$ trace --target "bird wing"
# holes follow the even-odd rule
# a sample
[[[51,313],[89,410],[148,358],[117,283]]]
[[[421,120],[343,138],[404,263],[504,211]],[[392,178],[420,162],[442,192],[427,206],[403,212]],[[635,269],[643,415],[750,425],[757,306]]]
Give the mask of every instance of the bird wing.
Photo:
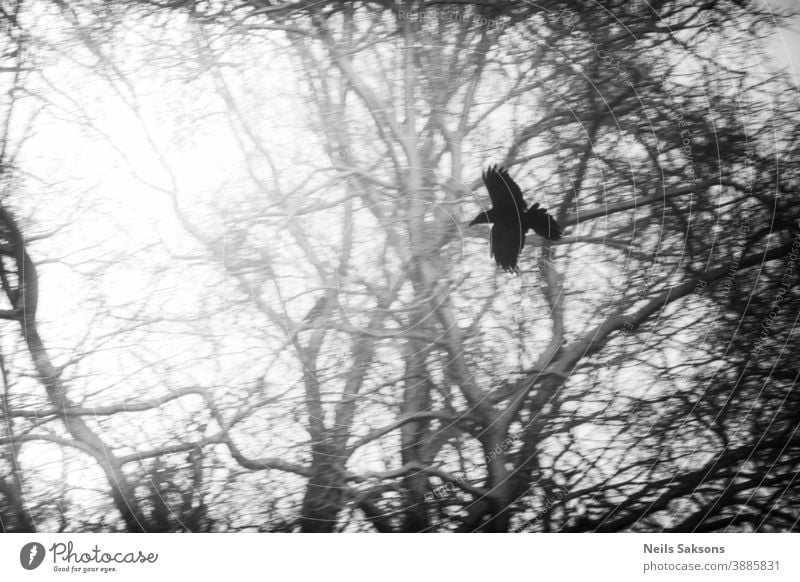
[[[495,165],[488,168],[483,174],[483,180],[489,193],[494,210],[496,215],[503,216],[515,217],[523,213],[527,207],[527,205],[523,198],[521,189],[511,178],[506,169]]]
[[[526,230],[531,229],[538,235],[550,240],[557,240],[561,238],[562,234],[562,229],[555,219],[544,209],[539,207],[539,203],[535,203],[526,213]]]
[[[525,235],[519,225],[515,227],[510,227],[506,225],[495,223],[492,228],[491,233],[491,253],[494,257],[497,264],[508,272],[518,273],[517,261],[525,241]]]

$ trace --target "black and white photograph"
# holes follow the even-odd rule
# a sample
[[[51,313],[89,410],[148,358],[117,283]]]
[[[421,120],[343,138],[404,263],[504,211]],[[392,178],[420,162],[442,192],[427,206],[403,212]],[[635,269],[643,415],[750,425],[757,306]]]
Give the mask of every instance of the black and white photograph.
[[[738,535],[800,532],[800,3],[794,0],[342,1],[284,0],[0,0],[0,532],[15,533],[12,551],[25,569],[80,555],[70,543],[39,543],[37,534],[250,533],[266,548],[279,533],[538,533],[691,534],[649,546],[658,561],[673,552],[708,553]],[[145,535],[130,546],[131,562],[147,560]],[[730,534],[699,543],[697,534]]]

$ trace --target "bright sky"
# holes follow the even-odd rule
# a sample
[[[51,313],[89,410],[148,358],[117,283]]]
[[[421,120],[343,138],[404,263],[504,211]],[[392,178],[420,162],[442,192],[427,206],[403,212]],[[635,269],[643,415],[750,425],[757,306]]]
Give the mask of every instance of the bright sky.
[[[777,30],[770,51],[775,55],[776,63],[785,63],[782,68],[793,71],[796,80],[800,90],[800,14],[794,18],[793,22],[788,25]],[[770,4],[777,7],[793,8],[800,11],[800,0],[771,0]]]

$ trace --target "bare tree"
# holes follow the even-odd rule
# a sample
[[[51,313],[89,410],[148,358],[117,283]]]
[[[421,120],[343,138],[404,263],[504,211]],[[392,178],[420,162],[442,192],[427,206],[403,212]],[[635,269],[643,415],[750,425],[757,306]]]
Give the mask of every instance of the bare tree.
[[[109,144],[153,200],[175,240],[149,234],[113,259],[150,282],[122,306],[104,302],[76,361],[101,366],[106,348],[119,362],[81,389],[77,364],[51,361],[34,318],[19,310],[20,298],[49,279],[36,277],[22,230],[6,212],[7,319],[18,322],[49,407],[43,416],[33,400],[3,401],[6,417],[27,419],[1,442],[9,447],[31,438],[81,450],[101,469],[121,523],[91,526],[137,530],[386,531],[649,531],[796,530],[797,423],[792,331],[797,317],[797,106],[785,77],[758,75],[750,44],[771,33],[771,17],[749,2],[570,3],[546,8],[525,2],[489,3],[297,3],[70,4],[61,6],[79,54],[92,56],[88,74],[107,87],[138,128],[136,151],[72,97],[66,116]],[[479,176],[491,162],[505,165],[531,199],[547,206],[567,232],[560,242],[531,237],[520,257],[520,277],[495,271],[485,232],[463,220],[489,202]],[[178,139],[225,142],[224,169],[199,185],[181,164]],[[135,21],[149,41],[137,67],[117,60],[115,26]],[[146,72],[165,84],[184,83],[203,98],[159,104],[145,92]],[[14,470],[16,483],[0,482],[3,510],[24,528],[24,479]],[[98,257],[86,261],[93,282],[113,279]],[[65,100],[42,89],[36,95],[54,112]],[[41,427],[59,420],[67,433],[43,437]],[[186,14],[181,24],[164,24],[163,14]],[[190,137],[182,137],[180,118],[191,119]],[[130,425],[145,427],[129,445]]]

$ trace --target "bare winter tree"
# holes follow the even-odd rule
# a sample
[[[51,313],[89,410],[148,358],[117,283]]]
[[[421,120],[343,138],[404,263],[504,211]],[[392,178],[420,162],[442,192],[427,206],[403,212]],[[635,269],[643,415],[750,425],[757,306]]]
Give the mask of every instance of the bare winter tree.
[[[104,145],[110,166],[125,168],[133,194],[110,202],[106,184],[64,174],[62,189],[80,191],[76,200],[42,188],[29,154],[3,164],[25,176],[6,181],[0,247],[4,291],[2,461],[9,469],[0,484],[0,522],[4,529],[168,531],[785,531],[799,528],[796,335],[799,232],[798,102],[787,77],[763,71],[757,46],[774,31],[776,17],[752,2],[570,2],[545,8],[533,3],[299,2],[281,3],[67,3],[58,5],[60,43],[89,83],[73,87],[53,75],[49,21],[18,18],[33,47],[24,107]],[[547,208],[565,230],[558,242],[531,236],[519,257],[520,275],[505,274],[488,258],[488,231],[465,224],[489,203],[481,172],[495,162],[508,168],[527,198]],[[69,300],[81,319],[58,317],[60,276],[91,292]],[[59,490],[54,475],[62,471],[92,474],[92,488]],[[5,142],[27,152],[22,130],[7,131]],[[100,225],[110,220],[135,236],[107,233]],[[23,453],[34,445],[49,453],[37,463]],[[59,216],[72,207],[82,209],[67,226]],[[132,29],[144,40],[124,51]]]

